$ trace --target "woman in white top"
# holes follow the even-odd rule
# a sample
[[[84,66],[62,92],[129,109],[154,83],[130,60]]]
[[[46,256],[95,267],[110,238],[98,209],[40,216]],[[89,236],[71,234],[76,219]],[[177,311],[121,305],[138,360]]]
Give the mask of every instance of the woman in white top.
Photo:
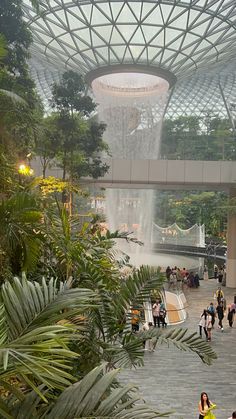
[[[207,327],[206,326],[207,316],[208,314],[206,309],[204,309],[202,314],[200,318],[199,325],[199,333],[202,338],[202,329],[203,329],[206,336],[206,339],[208,339]]]
[[[212,325],[212,317],[210,313],[208,312],[207,311],[206,326],[208,337],[208,339],[206,340],[211,341],[211,337]]]
[[[159,328],[160,326],[160,306],[161,308],[160,303],[158,299],[154,304],[152,308],[153,308],[153,313],[154,327],[158,326]]]

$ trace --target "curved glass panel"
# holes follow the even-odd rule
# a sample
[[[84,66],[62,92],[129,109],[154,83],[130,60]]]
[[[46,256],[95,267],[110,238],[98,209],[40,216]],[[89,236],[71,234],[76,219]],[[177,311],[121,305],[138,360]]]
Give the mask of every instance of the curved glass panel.
[[[155,0],[138,1],[72,0],[39,0],[41,12],[38,16],[28,0],[23,0],[24,17],[33,31],[33,40],[31,66],[32,72],[43,95],[49,95],[50,82],[58,78],[65,69],[71,68],[85,74],[100,67],[130,64],[159,67],[172,72],[178,80],[168,108],[168,116],[175,113],[184,114],[191,112],[200,113],[203,108],[214,102],[217,112],[226,114],[225,101],[235,102],[236,35],[235,24],[235,0],[164,0],[160,2]],[[225,98],[220,94],[219,81]]]

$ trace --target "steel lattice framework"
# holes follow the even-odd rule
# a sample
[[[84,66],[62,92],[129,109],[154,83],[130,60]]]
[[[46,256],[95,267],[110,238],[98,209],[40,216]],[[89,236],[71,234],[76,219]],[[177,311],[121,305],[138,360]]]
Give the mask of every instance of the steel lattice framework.
[[[213,109],[217,113],[233,115],[236,92],[235,73],[236,57],[236,13],[235,0],[148,0],[144,1],[64,0],[40,0],[40,14],[37,15],[28,2],[24,0],[24,15],[33,33],[33,43],[31,65],[32,73],[43,95],[48,96],[52,82],[58,80],[62,72],[69,68],[76,70],[85,75],[92,71],[103,68],[111,68],[115,66],[143,66],[144,70],[153,69],[170,72],[177,81],[168,106],[168,115],[190,113],[194,114]]]

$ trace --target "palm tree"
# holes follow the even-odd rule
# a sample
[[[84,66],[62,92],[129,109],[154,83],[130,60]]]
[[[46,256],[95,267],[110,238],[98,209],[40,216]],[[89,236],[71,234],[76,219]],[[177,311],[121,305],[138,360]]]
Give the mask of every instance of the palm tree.
[[[142,341],[151,336],[149,332],[133,336],[127,326],[118,342],[117,323],[117,315],[127,307],[134,297],[136,301],[147,295],[145,288],[146,283],[149,289],[157,284],[156,275],[147,268],[141,268],[132,279],[131,275],[120,289],[116,303],[104,286],[97,285],[94,291],[83,288],[70,288],[70,283],[63,284],[51,279],[48,283],[43,279],[41,283],[27,281],[24,276],[21,280],[16,278],[3,284],[1,292],[0,320],[0,385],[5,392],[0,402],[0,413],[3,418],[32,417],[37,419],[58,417],[63,418],[85,417],[102,418],[115,417],[131,419],[135,417],[155,418],[160,416],[159,412],[154,412],[146,406],[134,403],[140,399],[129,386],[120,387],[116,379],[117,367],[142,364]],[[208,344],[195,334],[188,336],[186,330],[172,329],[163,334],[158,331],[151,332],[158,343],[173,343],[178,349],[193,351],[206,363],[210,363],[216,356]],[[82,363],[88,349],[95,342],[98,353],[96,361],[100,365],[84,374]],[[80,368],[75,374],[73,367],[78,358],[81,358]],[[93,328],[93,341],[88,342]],[[57,411],[61,411],[60,417]],[[73,351],[75,345],[77,350]]]
[[[151,419],[169,416],[168,413],[162,414],[146,405],[141,398],[134,386],[128,385],[122,386],[117,382],[116,377],[120,370],[114,370],[108,373],[104,372],[105,364],[94,369],[81,381],[70,386],[55,400],[48,405],[42,405],[40,398],[34,391],[30,392],[25,398],[23,402],[18,402],[14,400],[15,404],[14,410],[15,416],[9,416],[9,418],[20,417],[27,419],[33,418],[38,419],[46,418],[47,419],[66,419],[83,418],[106,419],[115,417],[121,419]],[[13,401],[11,401],[11,406],[13,405]]]
[[[97,294],[100,303],[94,308],[86,319],[87,333],[83,334],[78,347],[76,342],[73,346],[73,350],[79,353],[83,352],[83,356],[77,358],[74,364],[74,371],[84,375],[88,373],[92,367],[98,366],[100,362],[107,362],[107,368],[130,367],[136,367],[143,364],[143,339],[141,335],[138,337],[131,334],[129,308],[134,304],[142,306],[143,302],[149,298],[152,291],[162,289],[164,278],[159,269],[143,266],[139,269],[133,270],[128,277],[122,278],[113,248],[114,240],[119,238],[129,240],[126,234],[107,232],[104,237],[88,223],[79,226],[79,218],[75,216],[70,217],[66,211],[58,204],[57,208],[58,212],[51,211],[48,221],[50,228],[48,236],[52,243],[53,255],[59,266],[59,273],[64,272],[62,278],[73,276],[74,281],[73,286],[89,289]],[[208,345],[204,344],[201,340],[197,340],[196,348],[193,344],[196,337],[194,334],[193,341],[189,340],[190,344],[181,346],[186,350],[191,349],[201,356],[204,362],[209,363],[213,354]],[[175,332],[165,335],[157,336],[160,342],[167,342],[171,340],[177,347],[179,340],[185,340],[186,330],[177,329],[179,333]],[[71,320],[76,324],[76,319]]]
[[[1,290],[0,321],[0,382],[1,386],[16,395],[21,401],[24,397],[24,386],[34,389],[41,399],[47,401],[41,388],[37,389],[35,383],[45,386],[49,389],[62,390],[75,380],[71,373],[71,360],[79,356],[68,348],[69,341],[75,339],[75,333],[79,336],[80,326],[59,324],[61,320],[68,319],[72,316],[84,315],[90,308],[90,304],[95,301],[95,296],[90,290],[69,288],[68,284],[59,283],[55,280],[51,279],[47,284],[44,278],[41,284],[29,281],[23,276],[21,280],[16,277],[4,283]],[[15,389],[10,383],[12,377],[17,377],[20,385]]]

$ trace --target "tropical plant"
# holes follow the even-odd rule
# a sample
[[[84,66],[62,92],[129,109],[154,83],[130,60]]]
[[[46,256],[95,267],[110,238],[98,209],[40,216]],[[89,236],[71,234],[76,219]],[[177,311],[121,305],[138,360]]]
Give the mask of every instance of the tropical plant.
[[[16,277],[11,281],[4,283],[1,290],[1,314],[0,319],[1,323],[0,342],[0,385],[22,399],[24,394],[24,387],[27,386],[36,391],[45,402],[45,397],[35,384],[47,386],[48,389],[63,389],[76,379],[70,373],[72,368],[71,360],[78,356],[68,348],[69,341],[79,337],[78,331],[81,330],[79,326],[73,327],[72,324],[68,325],[60,324],[60,320],[63,320],[86,313],[86,311],[91,310],[91,302],[95,300],[95,296],[91,291],[80,288],[71,289],[69,283],[59,283],[55,280],[51,279],[48,283],[42,278],[42,284],[28,281],[24,276],[21,280]],[[19,381],[16,392],[10,382],[15,376]]]
[[[135,414],[141,417],[153,418],[161,416],[144,405],[134,405],[140,398],[131,392],[130,386],[121,387],[114,381],[117,373],[117,367],[126,367],[142,365],[143,351],[143,340],[151,337],[156,339],[157,345],[162,343],[173,344],[179,349],[195,352],[205,363],[210,363],[216,356],[210,346],[195,333],[188,336],[186,330],[174,329],[163,333],[159,331],[145,332],[133,336],[128,326],[118,333],[119,316],[122,308],[128,312],[128,304],[135,300],[146,298],[145,281],[151,289],[151,282],[155,287],[158,281],[150,275],[149,268],[143,268],[132,281],[131,276],[116,296],[116,300],[104,287],[97,285],[95,291],[82,288],[71,288],[71,282],[63,284],[51,279],[48,283],[43,279],[41,284],[16,278],[3,284],[1,293],[0,320],[0,382],[1,390],[0,413],[3,418],[28,418],[31,412],[36,419],[58,417],[58,409],[61,409],[61,418],[88,417],[104,418],[108,417],[133,418]],[[87,354],[91,354],[92,350],[97,351],[96,363],[92,359],[87,371],[83,363],[88,364]],[[81,359],[76,372],[74,368],[75,362]],[[85,377],[75,385],[70,384]],[[71,345],[78,350],[72,350]]]
[[[13,0],[10,2],[7,0],[0,1],[0,60],[1,64],[0,69],[0,144],[5,152],[17,158],[25,158],[34,142],[35,132],[35,128],[41,115],[41,107],[39,99],[34,88],[34,83],[30,76],[28,67],[29,49],[32,39],[30,31],[23,19],[22,0]]]
[[[1,33],[0,35],[0,62],[2,62],[3,58],[6,56],[7,52],[6,48],[6,44],[4,36]]]
[[[52,105],[56,112],[50,120],[55,122],[53,127],[51,124],[51,130],[56,134],[57,142],[59,139],[59,150],[57,153],[57,159],[60,163],[63,170],[63,180],[67,174],[74,179],[89,175],[96,177],[104,175],[108,168],[100,159],[99,154],[102,151],[107,151],[107,146],[103,140],[103,134],[105,130],[105,124],[97,122],[95,118],[91,117],[96,108],[96,104],[92,100],[86,93],[87,87],[82,77],[70,69],[64,73],[59,84],[55,83],[52,87]]]
[[[162,134],[161,155],[162,156],[169,159],[204,160],[231,160],[235,158],[235,145],[234,136],[231,124],[228,119],[221,118],[217,115],[211,112],[206,110],[203,117],[191,116],[180,116],[174,119],[164,119]]]
[[[53,400],[50,404],[43,404],[42,401],[35,391],[32,391],[26,395],[22,401],[17,400],[17,398],[13,398],[8,405],[9,410],[11,413],[4,417],[11,419],[23,417],[25,419],[31,419],[32,417],[36,419],[59,419],[72,419],[77,418],[90,419],[106,419],[115,417],[121,419],[151,419],[169,416],[169,413],[161,413],[151,408],[144,403],[137,391],[136,387],[129,385],[121,385],[117,382],[116,377],[120,370],[114,370],[110,372],[104,372],[105,364],[94,369],[85,377],[80,381],[68,387],[58,398]]]
[[[30,193],[22,191],[20,192],[16,192],[11,196],[2,200],[0,204],[0,250],[2,258],[0,275],[3,280],[6,266],[8,266],[13,274],[18,274],[23,270],[33,270],[38,260],[40,253],[40,248],[41,244],[40,235],[42,240],[42,219],[43,215],[38,201],[36,197]]]
[[[218,238],[218,241],[223,235],[227,219],[227,195],[223,192],[196,191],[191,192],[181,191],[166,191],[164,192],[158,192],[156,199],[156,207],[158,208],[157,221],[158,224],[164,227],[173,224],[175,221],[182,229],[187,229],[191,227],[196,223],[205,225],[206,234],[212,238]]]
[[[141,306],[143,302],[149,298],[152,291],[161,288],[165,279],[158,269],[143,266],[139,269],[131,269],[129,275],[122,277],[120,270],[120,262],[113,250],[114,240],[131,240],[127,234],[118,232],[112,233],[108,231],[103,235],[88,222],[81,225],[79,216],[70,217],[64,208],[57,202],[57,212],[53,211],[51,206],[46,223],[50,225],[47,242],[51,242],[52,258],[57,260],[55,268],[57,275],[64,279],[72,277],[75,281],[73,286],[86,288],[95,292],[99,299],[99,304],[93,311],[87,321],[88,332],[80,342],[80,347],[73,346],[73,350],[78,351],[83,350],[83,357],[78,358],[75,362],[75,369],[85,374],[91,369],[91,365],[95,367],[104,359],[110,368],[124,366],[128,367],[142,365],[143,355],[142,338],[138,339],[130,331],[130,319],[128,314],[131,306],[135,304]],[[198,355],[203,350],[205,363],[211,359],[212,352],[207,353],[209,347],[202,345],[202,341],[198,341],[199,347]],[[198,348],[194,346],[194,352]],[[172,339],[174,335],[169,337]],[[186,345],[182,347],[186,349]]]

